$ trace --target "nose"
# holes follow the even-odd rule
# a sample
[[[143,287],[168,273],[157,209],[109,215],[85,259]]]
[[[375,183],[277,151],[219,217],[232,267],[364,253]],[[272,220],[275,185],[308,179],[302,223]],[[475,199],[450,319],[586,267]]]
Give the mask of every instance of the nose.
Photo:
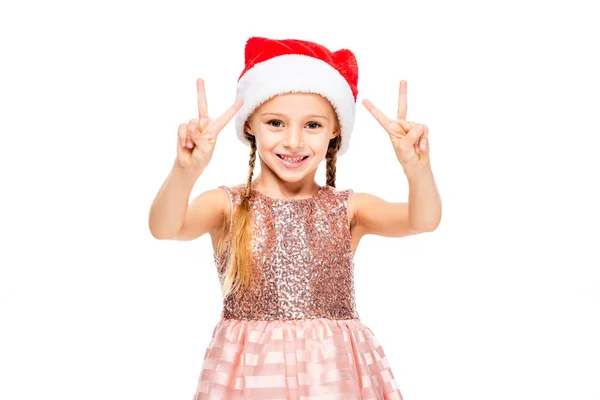
[[[303,132],[302,128],[293,126],[287,130],[284,143],[284,146],[293,149],[299,149],[304,146],[303,139]]]

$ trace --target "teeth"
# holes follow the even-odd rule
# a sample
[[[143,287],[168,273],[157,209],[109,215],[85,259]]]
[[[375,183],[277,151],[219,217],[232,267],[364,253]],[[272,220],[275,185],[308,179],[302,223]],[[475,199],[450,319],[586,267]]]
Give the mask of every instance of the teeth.
[[[303,159],[304,157],[293,158],[289,158],[284,156],[281,156],[281,158],[287,161],[292,162],[297,162]]]

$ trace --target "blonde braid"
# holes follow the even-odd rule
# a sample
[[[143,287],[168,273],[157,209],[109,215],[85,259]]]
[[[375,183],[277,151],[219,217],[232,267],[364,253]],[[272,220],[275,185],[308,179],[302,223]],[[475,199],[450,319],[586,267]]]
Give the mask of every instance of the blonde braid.
[[[252,232],[252,216],[250,212],[251,185],[256,158],[257,147],[255,137],[245,132],[245,136],[248,140],[250,144],[249,173],[244,193],[241,201],[236,209],[232,231],[232,245],[230,262],[223,280],[223,297],[240,289],[244,289],[249,285],[251,276],[251,254]]]
[[[330,140],[328,148],[326,155],[326,179],[327,185],[331,186],[335,188],[336,172],[336,164],[338,152],[340,148],[342,139],[341,135],[337,135],[336,137]]]

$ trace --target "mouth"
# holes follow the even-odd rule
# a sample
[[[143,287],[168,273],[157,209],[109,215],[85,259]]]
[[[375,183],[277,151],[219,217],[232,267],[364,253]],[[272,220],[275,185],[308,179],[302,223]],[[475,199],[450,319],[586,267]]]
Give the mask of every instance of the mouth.
[[[277,156],[282,162],[285,166],[291,168],[295,168],[301,165],[310,156],[306,156],[296,157],[292,158],[286,157],[280,154],[277,154]]]

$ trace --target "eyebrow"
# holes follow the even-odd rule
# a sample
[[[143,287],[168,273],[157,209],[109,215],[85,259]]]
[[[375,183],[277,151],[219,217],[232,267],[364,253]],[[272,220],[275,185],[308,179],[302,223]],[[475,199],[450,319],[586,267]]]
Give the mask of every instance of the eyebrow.
[[[311,115],[307,115],[304,117],[318,118],[325,119],[323,120],[328,120],[328,118],[322,115],[316,114],[309,114]],[[286,117],[286,115],[278,113],[274,113],[268,112],[267,113],[263,113],[262,116],[272,115],[275,116],[282,117]]]

